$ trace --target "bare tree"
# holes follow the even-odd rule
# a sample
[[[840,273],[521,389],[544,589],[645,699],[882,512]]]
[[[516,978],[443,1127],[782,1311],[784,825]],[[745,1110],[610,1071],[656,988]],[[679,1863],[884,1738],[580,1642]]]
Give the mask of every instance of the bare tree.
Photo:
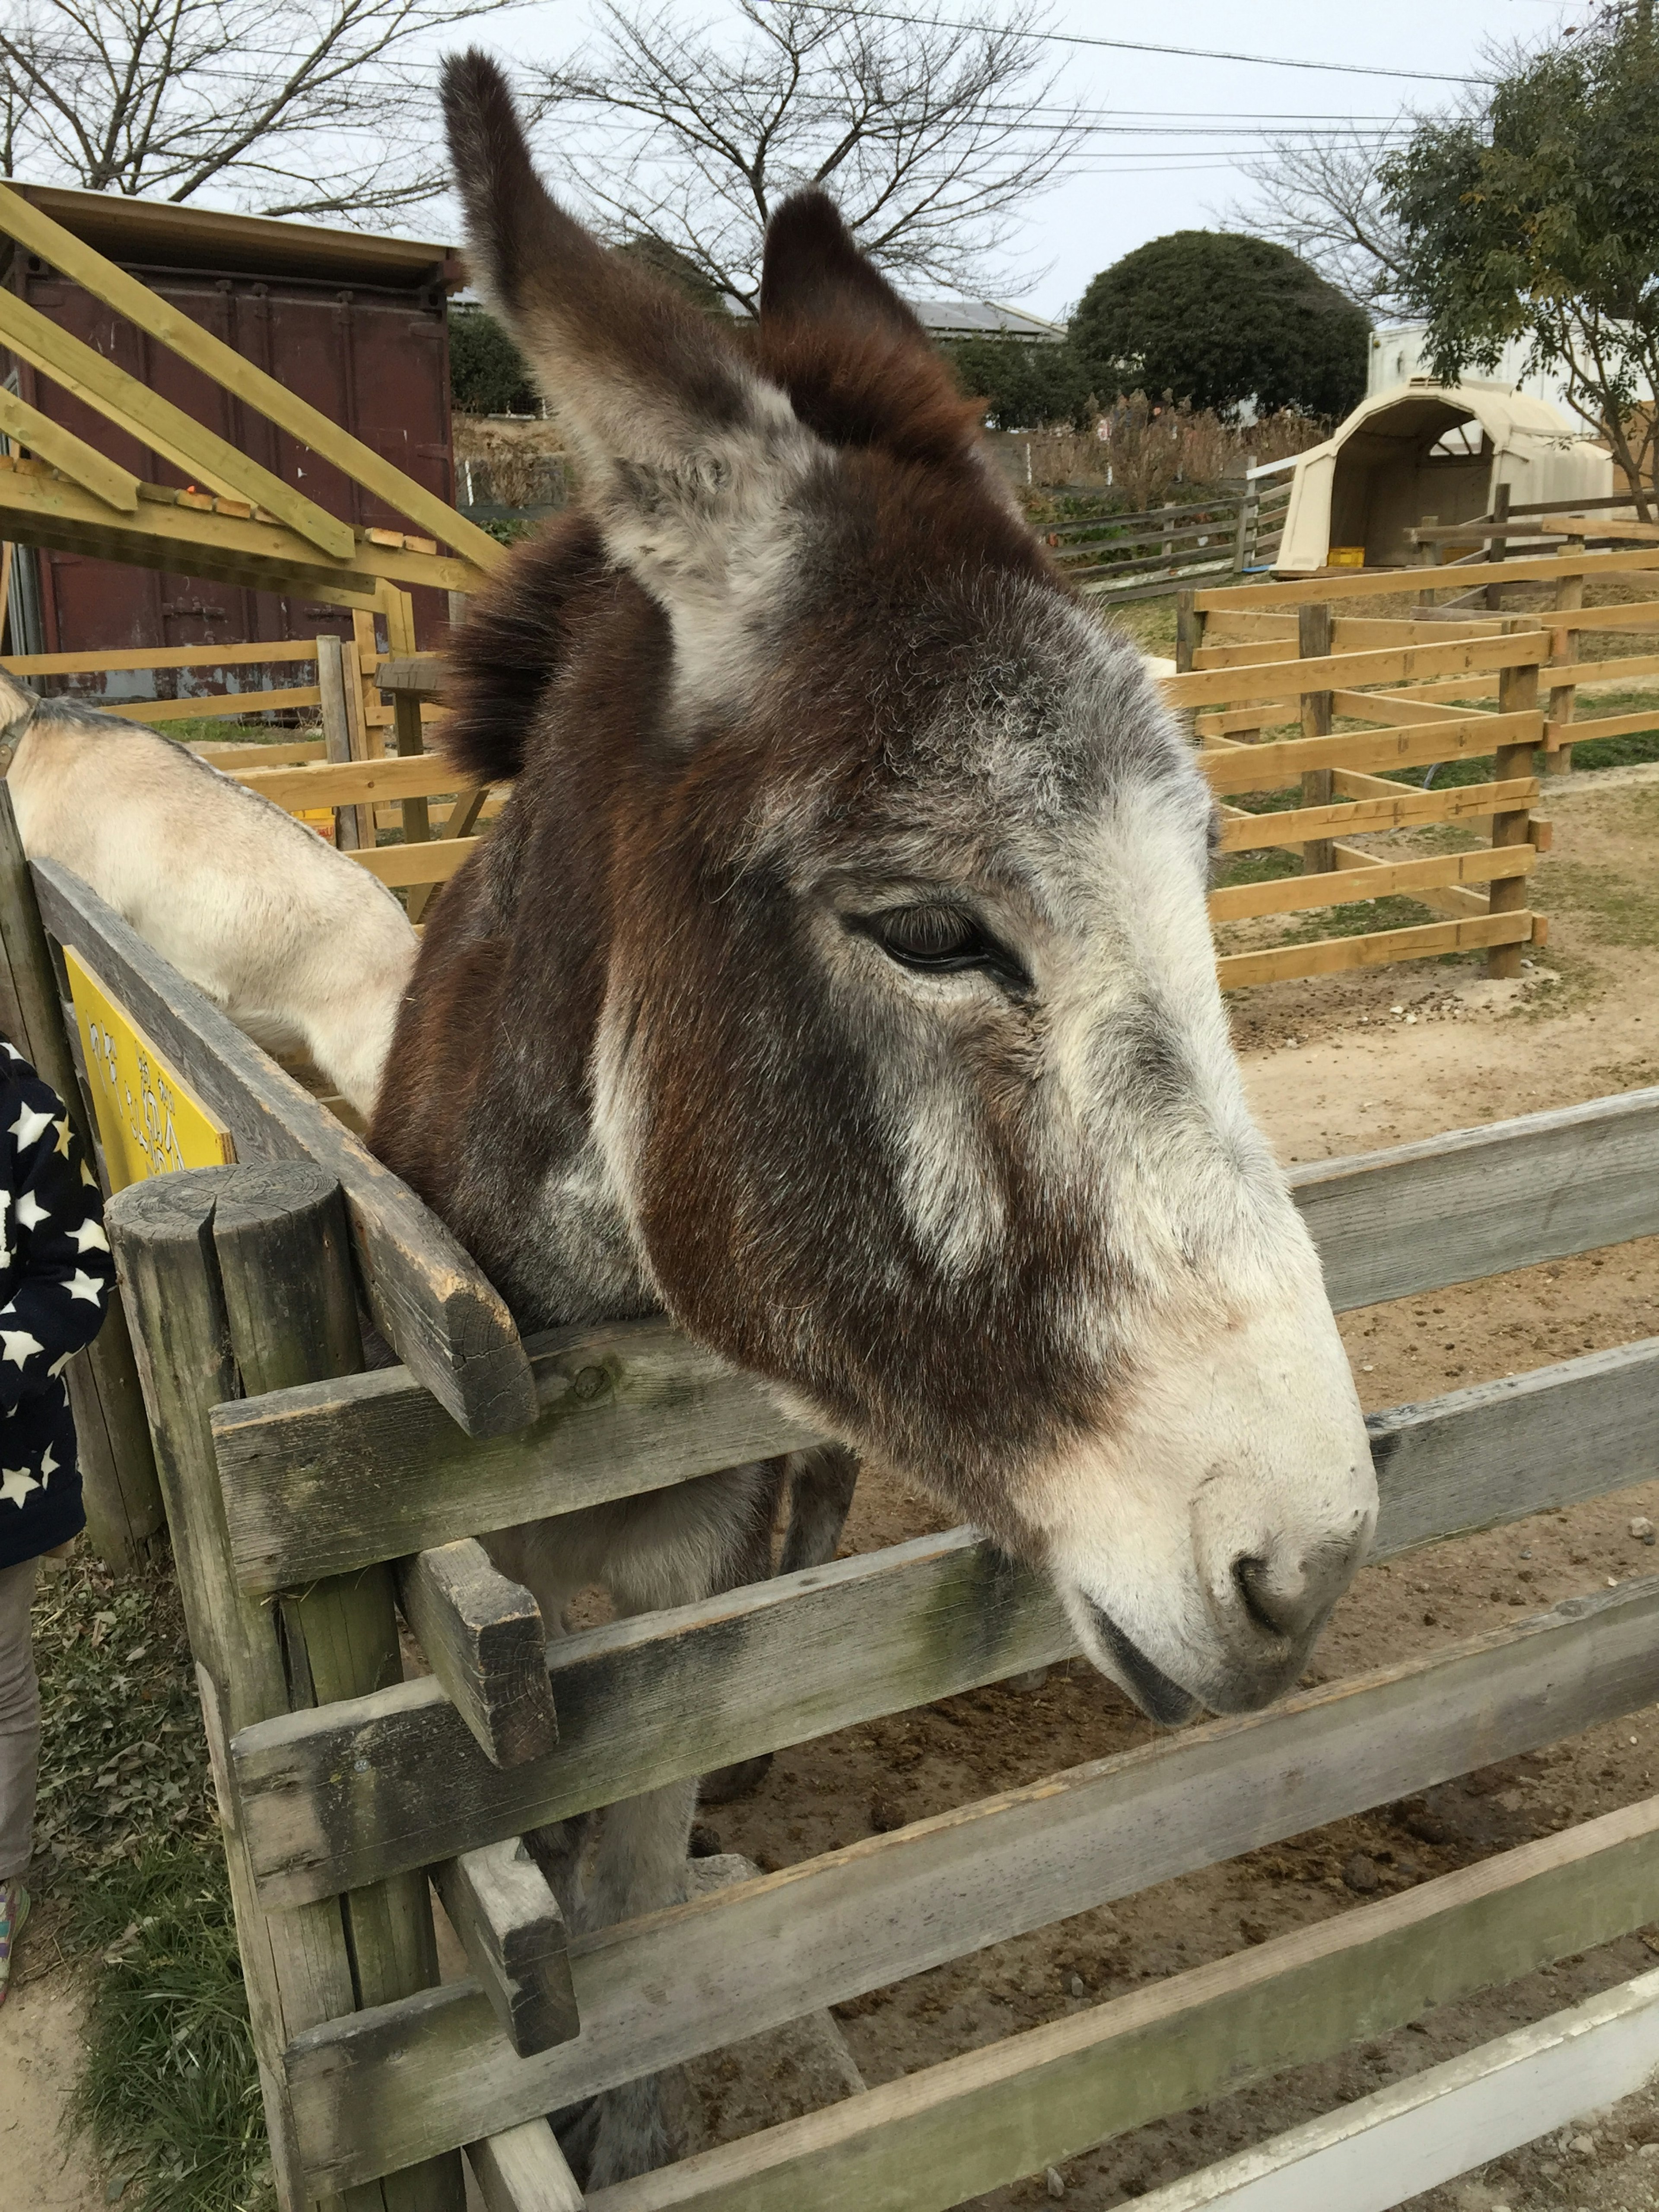
[[[1227,210],[1227,226],[1284,245],[1310,263],[1331,284],[1372,316],[1408,313],[1409,305],[1402,289],[1406,259],[1402,232],[1383,202],[1377,171],[1387,149],[1384,139],[1357,129],[1324,139],[1286,141],[1241,167],[1255,187],[1255,198]]]
[[[969,1],[943,12],[866,14],[830,0],[739,0],[737,38],[683,24],[669,8],[608,5],[597,43],[564,67],[544,72],[537,114],[559,126],[546,135],[550,156],[604,230],[688,264],[708,283],[756,313],[762,238],[770,210],[792,188],[817,182],[830,189],[860,243],[891,274],[970,290],[1000,280],[1005,289],[1028,289],[1041,270],[1011,286],[999,264],[1018,228],[1019,212],[1054,178],[1081,141],[1075,110],[1054,101],[1054,79],[1032,33],[1043,19],[1024,0],[1001,17]]]
[[[346,216],[372,222],[434,197],[446,184],[438,131],[399,128],[411,103],[429,107],[431,88],[412,62],[412,50],[433,33],[508,4],[508,0],[21,0],[0,25],[0,137],[6,174],[184,203],[210,191],[267,215]]]

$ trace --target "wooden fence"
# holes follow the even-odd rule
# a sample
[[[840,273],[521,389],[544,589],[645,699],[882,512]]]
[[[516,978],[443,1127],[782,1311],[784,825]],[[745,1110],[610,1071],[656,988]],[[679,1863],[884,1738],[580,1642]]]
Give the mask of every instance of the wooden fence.
[[[109,1215],[197,1660],[281,2203],[459,2212],[463,2148],[494,2212],[582,2203],[542,2115],[610,2087],[1170,1878],[1585,1729],[1659,1698],[1659,1577],[1595,1593],[1455,1646],[1081,1767],[573,1942],[518,1838],[535,1825],[1067,1657],[1073,1637],[1051,1589],[966,1528],[566,1638],[545,1652],[532,1600],[489,1567],[479,1533],[676,1483],[810,1439],[801,1421],[661,1320],[571,1328],[521,1345],[492,1285],[422,1203],[69,873],[42,861],[5,926],[34,928],[43,963],[70,945],[234,1138],[240,1165],[166,1176],[118,1194]],[[1346,2045],[1659,1918],[1659,1800],[1652,1800],[895,2081],[593,2197],[594,2212],[930,2212],[1043,2168],[1107,2137]],[[1659,1231],[1659,1089],[1296,1172],[1294,1188],[1339,1309],[1369,1304]],[[1659,1459],[1659,1339],[1401,1407],[1370,1422],[1382,1498],[1378,1557],[1613,1491],[1651,1475]],[[1593,2039],[1604,2068],[1569,2069],[1518,2119],[1481,2112],[1470,2155],[1483,2158],[1604,2097],[1650,2045],[1653,1990],[1644,1982],[1533,2033],[1545,2056]],[[1413,2127],[1422,2081],[1331,2124],[1331,2141]],[[428,1876],[467,1949],[469,1978],[438,1985]],[[1466,2101],[1519,2061],[1510,2038],[1444,2088]],[[404,1364],[362,1372],[358,1294]],[[434,1673],[400,1680],[399,1606]],[[1444,2148],[1415,2191],[1468,2160]],[[1192,2203],[1234,2203],[1226,2177]]]
[[[1545,941],[1547,922],[1528,905],[1527,878],[1549,842],[1549,824],[1534,815],[1539,768],[1565,769],[1574,740],[1626,734],[1659,726],[1659,708],[1577,719],[1581,670],[1633,683],[1659,676],[1659,655],[1579,662],[1582,634],[1659,629],[1659,598],[1587,609],[1585,586],[1599,578],[1642,579],[1659,567],[1659,547],[1588,552],[1580,545],[1559,556],[1459,563],[1457,605],[1437,606],[1424,571],[1354,572],[1182,594],[1177,675],[1164,685],[1170,703],[1192,712],[1204,769],[1218,794],[1251,802],[1224,807],[1223,854],[1300,851],[1301,872],[1222,887],[1210,902],[1218,926],[1405,894],[1446,919],[1224,955],[1218,970],[1229,988],[1486,947],[1492,975],[1517,976],[1525,946]],[[1430,824],[1486,829],[1486,845],[1448,852],[1381,851],[1346,842],[1346,836],[1409,833]],[[1539,584],[1547,587],[1548,606],[1519,613],[1468,601]],[[1438,768],[1468,760],[1492,763],[1480,782],[1428,788]],[[1396,616],[1345,615],[1346,602],[1380,597],[1414,600]]]
[[[1223,493],[1209,500],[1129,514],[1105,512],[1037,527],[1060,565],[1087,596],[1118,602],[1166,593],[1179,585],[1269,566],[1281,538],[1290,494],[1289,482],[1260,486],[1249,481],[1241,491]]]

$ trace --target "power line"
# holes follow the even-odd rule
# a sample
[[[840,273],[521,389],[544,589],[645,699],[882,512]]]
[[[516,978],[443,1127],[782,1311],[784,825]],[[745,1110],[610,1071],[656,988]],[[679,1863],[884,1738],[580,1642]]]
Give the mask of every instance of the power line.
[[[1252,54],[1228,50],[1201,49],[1073,33],[1019,29],[1013,34],[1030,41],[1145,52],[1190,58],[1212,58],[1250,64],[1448,84],[1488,86],[1494,81],[1484,77]],[[838,4],[838,0],[811,0],[817,12],[842,15],[856,20],[884,21],[917,28],[939,27],[972,33],[1013,27],[984,22],[963,22],[941,17],[913,15],[894,10]],[[779,6],[791,4],[789,0],[763,0],[763,4]]]

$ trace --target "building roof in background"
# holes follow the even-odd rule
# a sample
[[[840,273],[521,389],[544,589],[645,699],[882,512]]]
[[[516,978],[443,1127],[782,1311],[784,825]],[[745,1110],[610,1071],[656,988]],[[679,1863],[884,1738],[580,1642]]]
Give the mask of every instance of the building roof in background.
[[[47,216],[111,260],[125,266],[307,280],[342,284],[414,289],[436,281],[451,291],[463,281],[464,270],[456,248],[446,244],[343,231],[310,224],[91,191],[18,183],[14,187]],[[10,240],[0,240],[0,254],[10,247]]]
[[[1066,327],[1012,307],[991,301],[912,301],[908,303],[928,332],[935,340],[977,337],[1013,337],[1040,343],[1062,343],[1067,336]]]

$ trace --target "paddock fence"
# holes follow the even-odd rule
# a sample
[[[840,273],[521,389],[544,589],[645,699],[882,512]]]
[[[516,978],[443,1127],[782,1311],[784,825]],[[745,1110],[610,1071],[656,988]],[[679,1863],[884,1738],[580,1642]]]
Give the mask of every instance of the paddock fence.
[[[1203,769],[1224,804],[1221,847],[1233,876],[1211,896],[1218,930],[1344,906],[1357,929],[1322,938],[1301,923],[1277,944],[1223,951],[1218,972],[1230,988],[1486,947],[1491,975],[1518,977],[1525,949],[1547,941],[1547,921],[1529,906],[1528,878],[1551,841],[1537,770],[1565,770],[1574,743],[1659,728],[1659,704],[1578,718],[1581,683],[1635,686],[1659,676],[1659,657],[1625,651],[1606,659],[1580,659],[1580,639],[1595,634],[1614,638],[1659,629],[1659,597],[1587,607],[1587,586],[1659,588],[1659,545],[1587,552],[1577,542],[1559,555],[1460,562],[1457,569],[1349,572],[1186,592],[1180,597],[1177,673],[1164,685],[1169,703],[1192,714]],[[1365,927],[1366,908],[1383,898],[1407,898],[1445,918],[1392,927]],[[1353,600],[1407,600],[1397,614],[1344,611]],[[1458,598],[1449,606],[1435,602],[1455,580]]]
[[[1259,484],[1252,478],[1240,490],[1221,492],[1212,498],[1140,512],[1108,512],[1035,526],[1060,567],[1088,597],[1117,603],[1167,593],[1173,588],[1202,580],[1270,568],[1279,543],[1290,496],[1290,483]]]
[[[11,884],[4,927],[50,980],[58,1057],[81,1052],[64,1000],[64,951],[74,948],[155,1054],[230,1132],[238,1163],[137,1182],[112,1197],[109,1218],[198,1673],[281,2204],[460,2212],[464,2153],[493,2212],[574,2211],[583,2201],[543,2116],[599,2091],[1215,1862],[1561,1739],[1659,1698],[1659,1577],[1605,1589],[1455,1646],[1067,1771],[574,1942],[538,1869],[516,1849],[526,1830],[681,1778],[1068,1658],[1071,1631],[1052,1592],[967,1528],[556,1639],[476,1540],[493,1529],[666,1486],[812,1440],[763,1389],[659,1320],[566,1329],[522,1343],[494,1286],[417,1198],[68,872],[44,860]],[[1659,1798],[938,2064],[590,2197],[595,2212],[939,2212],[1108,2139],[1659,1919]],[[1399,1297],[1659,1232],[1659,1089],[1295,1171],[1295,1191],[1340,1310]],[[1378,1557],[1622,1489],[1659,1464],[1659,1339],[1400,1407],[1370,1424],[1382,1496]],[[1293,2150],[1304,2179],[1358,2140],[1421,2142],[1412,2190],[1601,2101],[1654,2045],[1652,1978],[1474,2057],[1455,2080],[1404,2084],[1383,2112],[1350,2108]],[[470,1976],[438,1983],[433,1889],[465,1947]],[[1220,2171],[1186,2184],[1185,2206],[1253,2203]],[[359,1299],[401,1364],[364,1372]],[[1490,2094],[1525,2057],[1542,2085],[1517,2109]],[[1476,2114],[1465,2154],[1436,2124],[1441,2095]],[[401,1680],[399,1609],[433,1672]],[[1389,2204],[1393,2196],[1326,2191],[1297,2202]]]

